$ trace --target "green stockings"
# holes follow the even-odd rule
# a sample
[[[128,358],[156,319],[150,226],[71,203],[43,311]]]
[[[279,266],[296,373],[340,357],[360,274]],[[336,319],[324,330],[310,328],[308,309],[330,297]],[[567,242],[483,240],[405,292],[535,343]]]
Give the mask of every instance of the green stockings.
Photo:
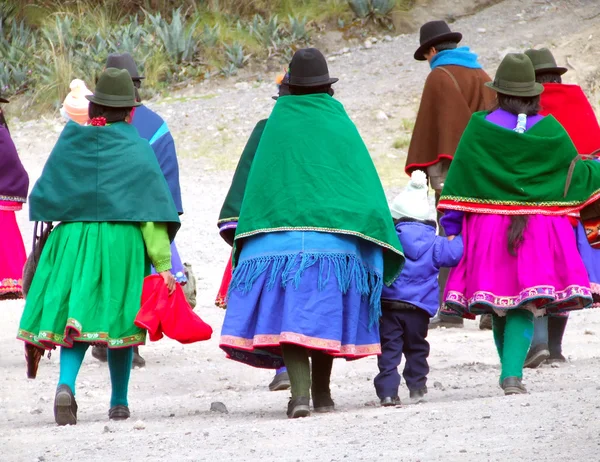
[[[111,403],[111,407],[118,405],[128,405],[127,399],[129,382],[133,355],[133,347],[118,349],[108,349],[108,362],[112,386]],[[67,384],[70,388],[74,395],[77,376],[89,345],[88,343],[80,342],[74,342],[73,347],[69,348],[65,347],[61,347],[60,356],[60,375],[58,385]]]
[[[313,395],[329,396],[330,392],[330,379],[333,361],[333,357],[317,350],[309,350],[300,346],[288,344],[283,344],[282,349],[284,361],[290,378],[292,398],[303,397],[309,397],[311,388]],[[312,388],[311,385],[311,375],[310,370],[309,355],[312,355]]]
[[[282,344],[283,359],[289,375],[291,387],[292,398],[303,397],[309,397],[311,381],[310,376],[310,369],[308,351],[305,347],[289,344]]]
[[[497,348],[501,363],[501,382],[508,377],[515,377],[522,378],[524,362],[530,347],[533,335],[533,313],[527,310],[521,309],[514,309],[508,311],[505,317],[493,316],[493,331],[495,343]]]

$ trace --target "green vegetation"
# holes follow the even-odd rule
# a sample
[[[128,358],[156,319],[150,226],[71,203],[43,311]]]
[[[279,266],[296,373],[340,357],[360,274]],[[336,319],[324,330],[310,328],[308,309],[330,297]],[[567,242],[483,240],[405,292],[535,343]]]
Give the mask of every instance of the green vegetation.
[[[57,108],[65,97],[72,78],[82,78],[91,89],[103,69],[107,55],[114,52],[129,52],[134,56],[146,78],[142,90],[146,98],[175,84],[233,75],[252,62],[268,62],[278,65],[288,63],[295,50],[309,44],[313,33],[326,27],[365,27],[365,20],[385,18],[395,6],[403,9],[413,0],[112,0],[1,0],[0,9],[0,93],[4,95],[27,94],[25,108],[35,105],[37,111]]]

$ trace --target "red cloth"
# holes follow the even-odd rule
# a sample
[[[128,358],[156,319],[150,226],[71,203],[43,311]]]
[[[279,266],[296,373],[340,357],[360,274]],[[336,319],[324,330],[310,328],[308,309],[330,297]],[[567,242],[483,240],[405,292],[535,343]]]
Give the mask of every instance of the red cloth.
[[[162,338],[163,334],[170,338],[178,341],[183,344],[192,343],[211,339],[212,328],[201,319],[191,308],[180,285],[176,284],[175,292],[170,296],[161,275],[152,275],[145,278],[143,288],[141,303],[141,308],[135,320],[135,325],[148,330],[151,341],[156,341]]]
[[[581,154],[589,154],[600,148],[600,128],[595,114],[586,96],[580,87],[575,85],[552,83],[546,83],[541,97],[542,115],[553,115],[567,131],[577,150]]]
[[[225,269],[221,284],[215,303],[217,307],[225,309],[227,306],[227,296],[229,288],[230,283],[232,278],[232,267],[231,254],[229,260]]]

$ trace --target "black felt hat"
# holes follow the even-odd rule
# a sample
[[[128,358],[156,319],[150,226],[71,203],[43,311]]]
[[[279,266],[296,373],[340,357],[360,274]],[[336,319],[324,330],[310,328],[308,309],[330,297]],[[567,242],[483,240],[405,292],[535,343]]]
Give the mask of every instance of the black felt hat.
[[[452,32],[446,22],[442,20],[435,20],[437,21],[426,22],[420,29],[420,45],[413,56],[417,60],[422,61],[426,60],[425,53],[428,52],[431,47],[444,42],[452,42],[459,43],[462,39],[462,34],[458,32]]]
[[[552,73],[562,75],[568,71],[567,68],[558,66],[554,57],[550,50],[547,48],[542,48],[540,49],[530,49],[524,52],[530,59],[532,61],[536,75],[548,73]]]
[[[294,55],[290,64],[290,70],[289,85],[297,87],[314,87],[330,85],[340,80],[335,78],[330,78],[328,70],[328,66],[325,58],[319,50],[314,48],[299,49]]]
[[[138,69],[136,64],[132,56],[128,53],[121,54],[110,54],[107,59],[106,68],[124,69],[128,71],[133,81],[138,81],[144,79],[145,77],[139,75]]]

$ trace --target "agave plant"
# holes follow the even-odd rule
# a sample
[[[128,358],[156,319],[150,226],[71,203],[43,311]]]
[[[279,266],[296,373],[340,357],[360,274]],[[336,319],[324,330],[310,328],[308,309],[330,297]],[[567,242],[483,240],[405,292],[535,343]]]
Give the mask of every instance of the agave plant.
[[[190,26],[186,26],[185,20],[182,18],[181,7],[173,11],[171,23],[167,22],[158,12],[155,16],[147,12],[147,18],[149,25],[153,26],[155,33],[164,46],[166,52],[173,60],[177,64],[184,62],[191,62],[196,54],[197,48],[197,42],[193,35],[199,19],[198,17]]]
[[[390,13],[396,5],[396,0],[348,0],[348,4],[356,16],[362,19],[367,19],[371,18],[384,17]]]
[[[225,45],[225,54],[229,63],[234,65],[237,68],[242,68],[247,62],[250,59],[251,55],[246,55],[242,45],[236,42],[231,45]]]
[[[309,33],[307,27],[307,18],[305,17],[299,19],[294,17],[290,15],[288,18],[290,26],[290,35],[292,40],[298,42],[304,42],[308,41],[309,37]]]

